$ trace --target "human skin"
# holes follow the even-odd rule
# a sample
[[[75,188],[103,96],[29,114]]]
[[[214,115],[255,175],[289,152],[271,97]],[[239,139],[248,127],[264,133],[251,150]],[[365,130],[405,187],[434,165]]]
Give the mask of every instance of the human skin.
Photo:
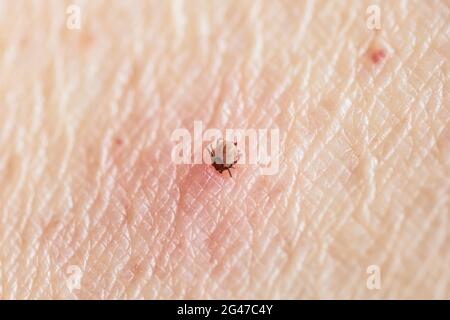
[[[111,1],[0,1],[0,299],[259,299],[450,298],[449,160],[450,146],[448,69],[449,29],[449,1]],[[192,131],[194,120],[203,121],[205,128],[280,129],[280,167],[274,176],[261,175],[256,165],[238,164],[232,178],[208,165],[176,165],[171,159],[171,132],[182,127]],[[66,28],[66,8],[73,3],[80,5],[82,21],[80,30]],[[377,3],[381,10],[381,29],[371,31],[367,26],[367,6]],[[381,288],[369,291],[367,267],[379,267]],[[81,271],[80,288],[67,288],[73,265]]]

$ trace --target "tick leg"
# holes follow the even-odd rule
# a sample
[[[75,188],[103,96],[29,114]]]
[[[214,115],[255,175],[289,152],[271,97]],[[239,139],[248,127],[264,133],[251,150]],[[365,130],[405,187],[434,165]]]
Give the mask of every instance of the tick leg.
[[[229,168],[227,168],[228,171],[230,175],[231,178],[232,176],[231,172]]]

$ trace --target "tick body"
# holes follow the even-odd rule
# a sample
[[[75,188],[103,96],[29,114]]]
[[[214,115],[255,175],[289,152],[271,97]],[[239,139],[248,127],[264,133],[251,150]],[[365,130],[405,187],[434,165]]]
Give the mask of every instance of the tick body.
[[[212,166],[220,173],[227,170],[231,178],[232,177],[230,169],[238,162],[240,155],[239,151],[237,148],[237,142],[232,143],[227,141],[223,139],[218,139],[213,145],[212,149],[208,150],[211,156]]]

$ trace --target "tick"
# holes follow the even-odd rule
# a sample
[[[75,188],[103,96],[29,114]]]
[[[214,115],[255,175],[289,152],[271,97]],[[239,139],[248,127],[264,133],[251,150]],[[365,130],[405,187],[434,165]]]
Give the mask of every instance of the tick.
[[[208,150],[210,154],[212,162],[212,166],[220,173],[226,170],[229,172],[230,177],[232,177],[230,169],[238,162],[240,155],[239,151],[237,148],[237,142],[229,142],[223,139],[218,139],[215,143],[215,147]]]

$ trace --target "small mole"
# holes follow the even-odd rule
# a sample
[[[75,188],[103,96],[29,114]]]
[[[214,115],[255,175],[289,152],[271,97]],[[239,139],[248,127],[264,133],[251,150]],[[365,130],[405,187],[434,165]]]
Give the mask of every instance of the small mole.
[[[385,50],[381,49],[377,49],[379,50],[373,50],[370,56],[371,61],[375,64],[379,64],[386,56],[386,54]]]

